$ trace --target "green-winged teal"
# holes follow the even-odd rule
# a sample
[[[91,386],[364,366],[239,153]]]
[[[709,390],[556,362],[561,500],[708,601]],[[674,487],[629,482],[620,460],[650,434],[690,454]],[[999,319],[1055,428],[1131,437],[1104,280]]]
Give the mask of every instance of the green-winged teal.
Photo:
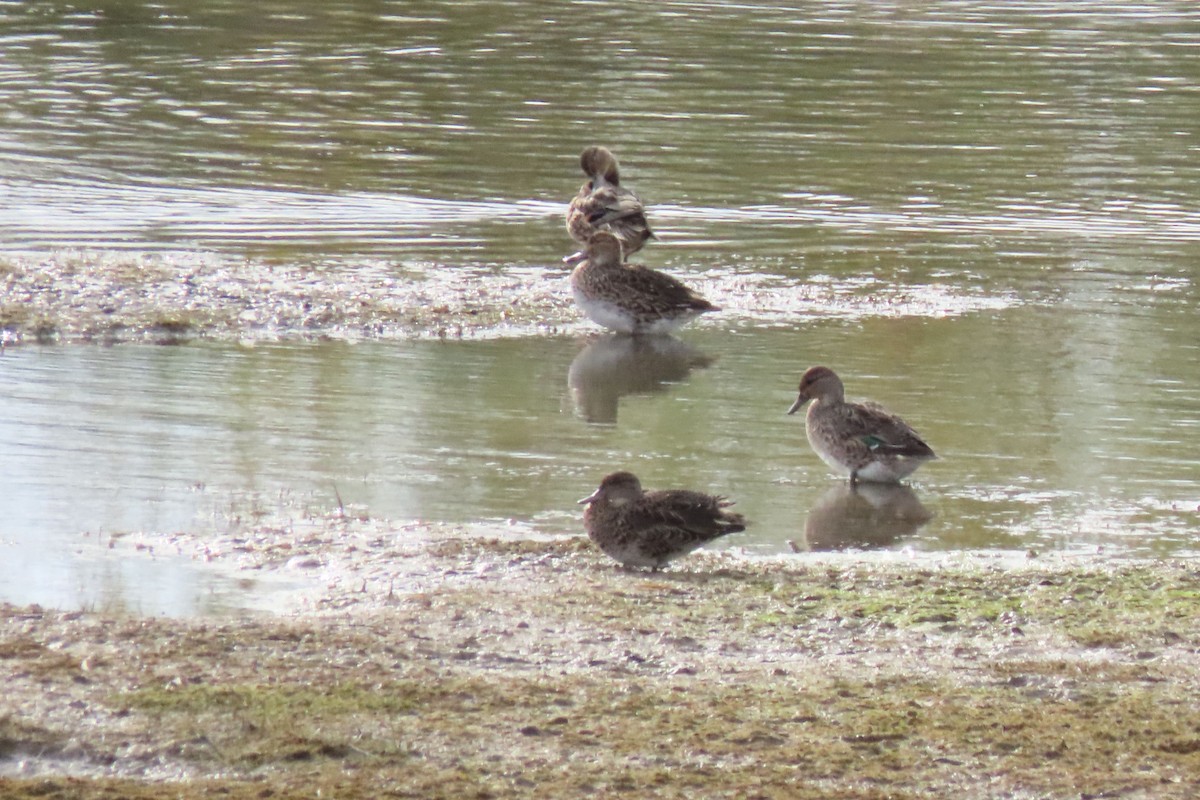
[[[669,333],[699,315],[720,309],[671,276],[643,266],[622,263],[621,243],[613,233],[599,231],[589,240],[583,261],[576,266],[571,276],[571,283],[576,303],[590,319],[603,326],[619,332],[635,334]]]
[[[589,178],[569,204],[566,219],[568,233],[574,240],[586,246],[595,232],[605,229],[615,234],[622,244],[624,259],[640,249],[653,235],[646,220],[644,207],[640,199],[632,192],[620,186],[618,161],[606,147],[590,146],[583,151],[580,160],[582,170]],[[582,251],[563,259],[571,265],[585,257]]]
[[[852,484],[860,480],[878,482],[897,482],[916,470],[923,462],[936,458],[934,452],[907,423],[874,402],[847,403],[844,398],[844,386],[837,374],[825,366],[813,366],[803,374],[799,387],[799,395],[787,413],[792,415],[807,402],[813,401],[806,414],[806,433],[811,446],[830,467],[849,476]]]
[[[719,537],[744,530],[747,525],[742,515],[725,510],[733,503],[725,498],[688,490],[644,491],[637,477],[626,470],[608,474],[594,493],[578,502],[586,505],[584,524],[589,537],[603,552],[627,567],[648,567],[656,571],[672,560],[686,554]]]

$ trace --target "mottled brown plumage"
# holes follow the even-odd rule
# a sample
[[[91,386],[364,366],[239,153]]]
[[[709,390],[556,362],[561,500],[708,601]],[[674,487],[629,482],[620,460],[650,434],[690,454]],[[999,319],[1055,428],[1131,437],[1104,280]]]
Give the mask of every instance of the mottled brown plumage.
[[[618,162],[609,150],[601,146],[590,146],[581,153],[581,168],[589,178],[569,204],[566,218],[567,228],[571,238],[585,246],[596,232],[603,230],[613,233],[620,240],[625,258],[643,247],[646,241],[654,237],[646,220],[643,203],[634,193],[620,186]],[[585,256],[580,252],[563,259],[568,263],[574,263]]]
[[[797,399],[787,413],[792,415],[807,402],[813,401],[806,414],[806,433],[811,446],[830,467],[849,475],[852,484],[860,480],[895,483],[910,474],[926,461],[936,458],[934,452],[907,423],[874,402],[845,403],[843,382],[830,368],[815,365],[806,371],[801,380]]]
[[[637,334],[670,332],[702,313],[720,309],[671,276],[639,265],[622,263],[620,244],[616,236],[608,232],[600,232],[593,235],[587,247],[585,260],[576,267],[571,276],[571,283],[576,302],[589,318],[601,325],[620,332]]]
[[[579,501],[586,506],[584,521],[589,538],[606,554],[628,567],[648,567],[656,571],[672,560],[688,553],[721,536],[745,530],[746,523],[742,515],[725,510],[733,503],[725,498],[688,490],[644,491],[637,477],[630,472],[620,471],[607,475],[593,494]]]

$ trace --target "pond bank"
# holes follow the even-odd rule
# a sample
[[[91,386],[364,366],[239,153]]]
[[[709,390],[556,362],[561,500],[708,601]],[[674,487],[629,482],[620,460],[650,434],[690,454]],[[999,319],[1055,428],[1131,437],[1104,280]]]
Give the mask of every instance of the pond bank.
[[[970,559],[921,562],[786,558],[763,561],[699,552],[663,575],[618,570],[579,536],[549,539],[472,536],[446,526],[396,526],[338,514],[315,521],[287,547],[265,527],[202,555],[220,568],[254,571],[311,568],[316,589],[285,613],[212,621],[127,618],[26,607],[3,608],[0,654],[10,678],[0,709],[0,791],[9,797],[301,797],[528,797],[599,795],[855,798],[912,797],[1193,797],[1200,788],[1200,658],[1200,570],[1192,563],[1041,559],[1013,565]]]

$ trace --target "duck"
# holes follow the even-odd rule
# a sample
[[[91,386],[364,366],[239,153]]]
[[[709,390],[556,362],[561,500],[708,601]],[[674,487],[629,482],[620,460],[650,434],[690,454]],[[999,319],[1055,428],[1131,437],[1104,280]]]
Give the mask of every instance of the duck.
[[[639,265],[623,263],[621,242],[614,233],[602,231],[592,235],[587,244],[584,260],[575,267],[571,276],[571,284],[576,304],[592,320],[602,326],[618,332],[636,335],[647,334],[669,334],[701,314],[719,310],[715,305],[670,275]]]
[[[903,420],[875,402],[854,403],[845,401],[843,382],[833,370],[824,366],[813,366],[804,373],[800,381],[798,397],[787,413],[794,414],[811,400],[805,419],[806,435],[811,446],[824,462],[836,471],[848,475],[852,486],[859,481],[889,483],[900,482],[927,461],[938,458],[931,447]]]
[[[634,193],[620,185],[618,161],[606,147],[594,145],[583,150],[580,159],[581,169],[589,177],[569,204],[566,216],[566,224],[569,235],[581,245],[586,245],[596,231],[605,230],[612,232],[621,241],[625,258],[640,250],[648,240],[654,237],[646,219],[643,203]],[[586,256],[580,251],[562,259],[567,264],[575,264]]]
[[[636,475],[622,470],[605,475],[595,492],[577,502],[585,504],[584,523],[588,537],[606,554],[627,568],[648,568],[655,573],[668,563],[720,537],[745,530],[747,523],[742,515],[727,510],[733,503],[723,497],[685,489],[645,491]]]

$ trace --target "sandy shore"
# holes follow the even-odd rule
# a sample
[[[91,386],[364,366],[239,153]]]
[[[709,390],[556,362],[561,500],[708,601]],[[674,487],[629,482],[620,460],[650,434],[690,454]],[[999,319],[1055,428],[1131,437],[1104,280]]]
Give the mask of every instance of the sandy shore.
[[[230,340],[407,338],[514,334],[553,329],[573,319],[569,295],[561,291],[566,272],[526,268],[504,272],[438,269],[432,265],[388,269],[366,265],[331,267],[322,271],[194,253],[140,255],[68,251],[0,259],[0,330],[6,343],[45,342],[114,342],[143,341],[169,343],[198,339]]]

